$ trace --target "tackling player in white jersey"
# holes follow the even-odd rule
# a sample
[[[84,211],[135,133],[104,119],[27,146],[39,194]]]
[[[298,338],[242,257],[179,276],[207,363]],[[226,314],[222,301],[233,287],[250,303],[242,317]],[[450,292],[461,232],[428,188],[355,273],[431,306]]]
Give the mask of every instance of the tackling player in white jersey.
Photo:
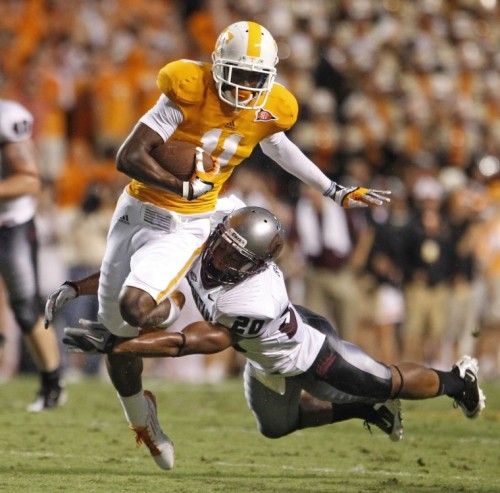
[[[476,418],[484,407],[484,395],[477,382],[477,360],[464,355],[449,372],[436,370],[414,363],[391,365],[376,361],[356,346],[340,339],[326,319],[304,308],[293,306],[289,300],[282,273],[274,262],[282,248],[284,239],[283,230],[277,218],[267,210],[257,207],[244,207],[229,214],[217,227],[187,276],[193,297],[204,320],[192,323],[180,332],[155,331],[142,333],[138,337],[124,340],[111,335],[106,329],[91,324],[83,328],[66,328],[64,342],[75,350],[113,354],[131,353],[146,357],[177,357],[190,354],[218,352],[232,346],[248,359],[244,375],[246,399],[257,420],[260,432],[271,438],[278,438],[299,429],[357,418],[378,426],[394,441],[400,440],[403,434],[399,399],[423,399],[446,395],[452,397],[468,418]],[[313,405],[302,397],[303,389],[317,399]]]
[[[57,407],[65,401],[66,395],[60,380],[60,358],[56,333],[52,328],[45,332],[43,328],[42,308],[39,296],[37,266],[37,238],[34,218],[37,206],[37,196],[41,188],[41,180],[35,156],[32,138],[33,116],[25,107],[12,100],[0,99],[0,274],[6,286],[10,305],[30,355],[40,375],[41,383],[35,401],[27,407],[29,411],[36,412]]]

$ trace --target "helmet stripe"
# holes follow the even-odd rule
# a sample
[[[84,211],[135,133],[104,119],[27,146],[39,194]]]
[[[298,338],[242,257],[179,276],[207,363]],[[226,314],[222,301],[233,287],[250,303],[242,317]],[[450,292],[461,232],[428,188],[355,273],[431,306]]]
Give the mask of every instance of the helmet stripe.
[[[254,22],[248,22],[248,40],[247,55],[251,57],[259,57],[261,53],[262,40],[261,39],[261,26]]]

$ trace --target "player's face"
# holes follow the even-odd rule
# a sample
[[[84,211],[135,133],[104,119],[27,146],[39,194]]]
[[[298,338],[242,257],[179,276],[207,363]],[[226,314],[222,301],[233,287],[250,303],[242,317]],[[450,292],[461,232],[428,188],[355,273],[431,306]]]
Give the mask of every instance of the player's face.
[[[212,258],[212,264],[218,271],[223,272],[229,270],[245,271],[252,263],[244,256],[232,247],[228,242],[221,238],[218,246],[214,250]]]
[[[261,73],[240,69],[232,68],[232,82],[239,85],[246,87],[253,88],[261,88],[267,77],[267,76]]]
[[[253,268],[254,264],[249,259],[239,252],[226,240],[220,236],[211,243],[208,246],[202,257],[202,267],[201,274],[203,285],[207,288],[211,288],[223,284],[235,284],[242,281],[247,277],[244,273]]]
[[[250,89],[258,89],[262,88],[266,81],[268,74],[260,73],[234,67],[228,67],[226,77],[232,83],[226,85],[226,89],[231,95],[234,100],[238,100],[240,102],[247,102],[253,99],[257,95],[257,91],[253,91]],[[248,87],[248,91],[244,89]]]

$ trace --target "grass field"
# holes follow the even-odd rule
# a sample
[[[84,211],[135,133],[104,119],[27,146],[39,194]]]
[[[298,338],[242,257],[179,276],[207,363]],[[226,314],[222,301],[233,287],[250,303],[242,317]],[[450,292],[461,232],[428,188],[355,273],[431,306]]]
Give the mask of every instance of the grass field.
[[[69,401],[62,409],[32,415],[23,411],[36,389],[36,380],[30,377],[20,377],[1,386],[0,426],[0,491],[5,493],[154,492],[194,493],[198,492],[259,493],[384,492],[500,492],[500,381],[483,385],[487,396],[487,408],[479,420],[468,420],[444,397],[428,401],[404,402],[405,418],[405,436],[402,442],[393,443],[376,428],[370,436],[359,420],[315,429],[304,430],[278,440],[265,439],[259,435],[245,401],[241,382],[237,379],[216,385],[183,384],[149,380],[146,387],[156,392],[161,423],[176,445],[176,466],[170,473],[158,469],[144,446],[136,450],[132,432],[127,429],[121,409],[110,383],[96,380],[69,385]]]

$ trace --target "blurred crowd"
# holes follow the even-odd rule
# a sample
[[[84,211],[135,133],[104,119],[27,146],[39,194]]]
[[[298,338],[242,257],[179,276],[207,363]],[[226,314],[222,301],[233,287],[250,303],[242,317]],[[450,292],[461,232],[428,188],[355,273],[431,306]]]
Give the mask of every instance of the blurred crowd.
[[[114,169],[114,154],[137,120],[159,97],[155,76],[162,66],[178,57],[209,61],[218,32],[236,20],[255,20],[268,28],[279,43],[278,82],[286,85],[299,100],[299,119],[289,137],[331,178],[343,184],[393,190],[391,207],[346,211],[291,177],[257,151],[234,173],[226,193],[235,193],[251,205],[262,205],[274,211],[288,228],[289,244],[279,262],[287,277],[292,300],[321,313],[335,322],[342,337],[358,344],[369,353],[390,363],[405,359],[447,368],[462,352],[478,356],[484,377],[500,377],[500,51],[500,7],[496,0],[250,0],[3,0],[0,4],[0,97],[15,99],[25,105],[35,116],[35,140],[45,185],[37,217],[41,242],[41,286],[44,297],[62,282],[98,270],[115,201],[127,180]],[[231,352],[206,360],[193,356],[185,362],[151,362],[150,374],[190,379],[221,378],[238,371],[238,358]],[[96,315],[95,300],[82,299],[65,309],[57,321],[61,327]],[[99,359],[81,359],[68,355],[67,372],[99,373]],[[18,369],[10,351],[3,351],[2,372],[8,376]],[[0,318],[7,336],[13,319],[3,309]]]

